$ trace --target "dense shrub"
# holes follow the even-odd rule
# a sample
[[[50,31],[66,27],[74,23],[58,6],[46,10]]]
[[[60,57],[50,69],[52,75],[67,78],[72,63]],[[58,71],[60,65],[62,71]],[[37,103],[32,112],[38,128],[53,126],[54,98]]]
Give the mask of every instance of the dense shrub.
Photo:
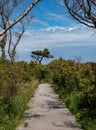
[[[77,61],[73,60],[63,60],[61,57],[60,59],[52,61],[52,62],[48,64],[47,69],[49,72],[50,81],[53,82],[55,91],[56,91],[69,108],[72,113],[76,115],[76,118],[79,123],[81,123],[82,128],[88,130],[95,130],[96,128],[96,63],[88,62],[90,63],[81,63]]]
[[[0,130],[14,130],[18,122],[21,118],[23,113],[26,108],[27,104],[29,100],[33,95],[35,90],[38,83],[35,79],[33,74],[32,73],[34,69],[35,68],[31,68],[31,72],[30,69],[30,65],[28,63],[24,62],[14,62],[14,64],[11,64],[9,61],[5,60],[0,60]]]
[[[72,113],[75,114],[77,120],[81,125],[83,129],[88,130],[95,130],[96,128],[96,63],[88,62],[90,63],[81,63],[77,61],[73,60],[64,60],[61,58],[57,60],[54,60],[47,65],[41,65],[36,62],[31,61],[29,64],[23,61],[21,62],[16,62],[12,64],[8,61],[0,60],[0,130],[14,130],[15,126],[17,125],[18,121],[22,116],[22,114],[26,107],[26,105],[29,100],[32,96],[37,85],[37,81],[33,83],[34,79],[39,79],[39,82],[43,81],[44,82],[46,81],[54,84],[54,89],[59,95],[69,108]]]

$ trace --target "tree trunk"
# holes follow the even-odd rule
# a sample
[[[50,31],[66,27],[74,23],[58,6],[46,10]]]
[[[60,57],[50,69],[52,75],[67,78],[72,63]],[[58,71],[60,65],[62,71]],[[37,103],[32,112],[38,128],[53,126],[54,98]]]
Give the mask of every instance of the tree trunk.
[[[1,47],[1,57],[2,59],[6,59],[5,48],[6,43],[7,39],[7,37],[6,32],[3,36],[3,38],[1,42],[0,49]]]

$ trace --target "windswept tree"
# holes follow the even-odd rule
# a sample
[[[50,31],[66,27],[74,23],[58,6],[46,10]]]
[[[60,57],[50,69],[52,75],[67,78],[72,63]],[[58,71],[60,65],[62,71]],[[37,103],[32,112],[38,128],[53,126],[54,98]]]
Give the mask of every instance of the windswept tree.
[[[96,28],[96,0],[63,0],[66,7],[71,16],[81,23],[87,26],[92,28]]]
[[[40,65],[42,61],[44,58],[54,58],[53,55],[51,55],[49,50],[46,48],[42,50],[32,51],[31,53],[31,57],[36,60]]]

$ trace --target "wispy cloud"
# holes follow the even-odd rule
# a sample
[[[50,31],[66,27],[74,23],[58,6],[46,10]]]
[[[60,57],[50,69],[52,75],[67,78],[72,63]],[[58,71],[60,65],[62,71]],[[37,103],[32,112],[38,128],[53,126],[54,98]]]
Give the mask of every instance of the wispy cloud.
[[[47,14],[50,19],[59,20],[64,20],[64,16],[65,15],[61,14],[49,13]]]
[[[44,26],[48,26],[50,25],[46,22],[39,19],[36,19],[32,20],[32,23],[36,23],[40,24]]]
[[[56,26],[51,27],[40,30],[30,30],[25,33],[19,45],[17,50],[19,51],[17,52],[30,52],[34,49],[42,49],[46,47],[47,48],[61,47],[68,46],[81,46],[96,45],[96,37],[92,37],[90,38],[91,35],[94,34],[94,30],[92,30],[83,26],[77,25],[76,26],[70,27],[68,28]]]

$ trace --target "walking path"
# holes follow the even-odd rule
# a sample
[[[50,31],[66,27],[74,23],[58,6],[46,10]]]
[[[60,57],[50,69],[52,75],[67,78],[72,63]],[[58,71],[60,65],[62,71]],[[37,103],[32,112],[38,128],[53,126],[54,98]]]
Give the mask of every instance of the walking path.
[[[66,105],[60,101],[60,100],[57,94],[52,89],[50,84],[40,84],[37,90],[36,91],[35,97],[30,101],[29,105],[31,109],[26,111],[24,115],[25,121],[25,123],[17,128],[16,130],[80,130],[80,126],[75,122],[75,119],[66,107]]]

